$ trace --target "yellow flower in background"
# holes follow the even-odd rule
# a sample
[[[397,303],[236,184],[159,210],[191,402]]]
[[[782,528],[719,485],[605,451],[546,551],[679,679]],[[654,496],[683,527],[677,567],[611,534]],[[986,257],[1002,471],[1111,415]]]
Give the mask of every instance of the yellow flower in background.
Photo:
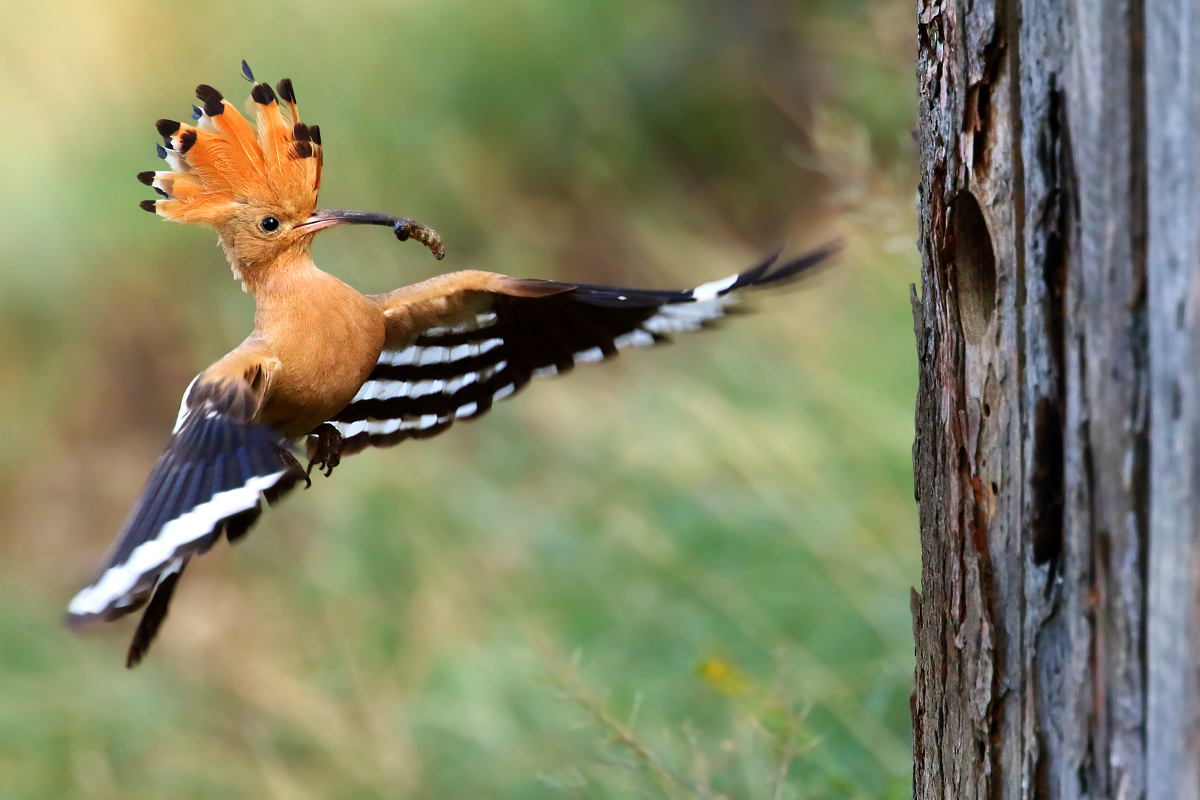
[[[735,696],[743,694],[752,688],[752,682],[731,662],[718,658],[707,658],[700,663],[697,670],[700,677],[713,689],[719,693],[728,696]]]

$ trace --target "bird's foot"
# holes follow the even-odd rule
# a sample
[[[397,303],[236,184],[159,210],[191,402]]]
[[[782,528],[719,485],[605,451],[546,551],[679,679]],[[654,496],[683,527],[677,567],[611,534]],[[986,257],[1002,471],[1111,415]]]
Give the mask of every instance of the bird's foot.
[[[336,428],[328,423],[324,423],[310,432],[307,444],[307,450],[310,459],[306,475],[310,475],[315,465],[320,468],[326,477],[330,476],[334,468],[340,464],[340,455],[343,443],[343,438]]]
[[[311,479],[303,466],[299,461],[289,450],[281,446],[277,446],[276,452],[287,466],[289,472],[293,473],[299,479],[303,479],[306,483],[306,489],[311,487]]]
[[[428,247],[437,260],[442,260],[445,254],[445,250],[441,238],[434,230],[411,219],[400,219],[395,222],[394,228],[395,234],[399,241],[406,241],[411,238]]]

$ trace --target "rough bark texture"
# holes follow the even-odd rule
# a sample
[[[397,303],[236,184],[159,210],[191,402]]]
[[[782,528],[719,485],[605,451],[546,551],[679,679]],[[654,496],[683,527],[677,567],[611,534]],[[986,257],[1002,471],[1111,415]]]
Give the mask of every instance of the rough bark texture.
[[[1200,168],[1200,6],[1192,0],[923,0],[918,7],[920,104],[922,295],[912,296],[920,369],[914,465],[922,542],[922,591],[912,598],[917,664],[914,697],[914,795],[919,798],[1200,798],[1200,675],[1196,572],[1200,564],[1200,372]]]
[[[1200,627],[1197,623],[1197,572],[1200,566],[1200,463],[1200,324],[1196,311],[1200,292],[1200,106],[1200,9],[1194,0],[1146,0],[1148,232],[1149,320],[1151,409],[1148,614],[1146,639],[1149,681],[1147,703],[1147,751],[1148,797],[1152,800],[1196,800],[1200,795],[1200,663]]]

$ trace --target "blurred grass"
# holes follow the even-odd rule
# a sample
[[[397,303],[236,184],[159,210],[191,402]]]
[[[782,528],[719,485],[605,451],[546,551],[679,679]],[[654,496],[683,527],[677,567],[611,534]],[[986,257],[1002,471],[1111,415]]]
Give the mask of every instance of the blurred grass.
[[[911,642],[907,597],[919,563],[909,461],[914,380],[907,284],[916,276],[910,155],[910,7],[894,0],[792,3],[660,0],[560,3],[547,0],[366,2],[182,6],[135,1],[12,3],[0,41],[3,167],[0,174],[0,436],[7,452],[0,474],[0,798],[109,797],[908,797]],[[153,119],[186,116],[192,85],[206,81],[239,98],[241,57],[263,78],[293,77],[306,120],[320,123],[328,151],[321,205],[403,213],[435,226],[450,245],[442,264],[378,231],[334,231],[317,243],[317,263],[365,291],[380,291],[451,268],[629,284],[687,287],[749,265],[783,238],[795,250],[842,234],[851,245],[835,270],[720,331],[534,387],[487,417],[435,439],[359,456],[270,514],[236,551],[222,545],[191,570],[149,662],[131,674],[121,669],[129,624],[77,639],[60,628],[61,609],[98,560],[162,444],[186,381],[248,332],[253,303],[237,292],[210,232],[163,224],[133,207],[146,193],[132,175],[155,166]]]

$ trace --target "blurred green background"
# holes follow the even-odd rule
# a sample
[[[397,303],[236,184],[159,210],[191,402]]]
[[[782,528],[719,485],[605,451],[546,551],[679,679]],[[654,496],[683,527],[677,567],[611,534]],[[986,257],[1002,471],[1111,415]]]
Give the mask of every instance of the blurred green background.
[[[283,3],[7,2],[0,38],[0,600],[0,798],[775,798],[909,797],[911,637],[907,587],[919,581],[919,547],[910,471],[915,366],[907,285],[917,277],[911,137],[913,32],[908,0],[605,0],[377,0]],[[132,619],[77,638],[60,627],[64,605],[94,569],[164,442],[187,380],[249,333],[253,300],[239,293],[210,231],[165,223],[135,208],[149,193],[133,175],[156,167],[154,119],[187,118],[194,85],[209,82],[241,102],[243,57],[263,80],[293,77],[305,120],[321,124],[327,157],[321,205],[410,215],[438,229],[449,246],[444,263],[378,229],[340,229],[317,239],[316,262],[364,291],[378,291],[464,267],[630,286],[692,286],[749,266],[784,239],[792,253],[839,236],[849,243],[836,268],[725,327],[534,386],[482,419],[430,440],[360,455],[275,510],[235,549],[222,544],[187,573],[160,641],[138,671],[122,669]]]

